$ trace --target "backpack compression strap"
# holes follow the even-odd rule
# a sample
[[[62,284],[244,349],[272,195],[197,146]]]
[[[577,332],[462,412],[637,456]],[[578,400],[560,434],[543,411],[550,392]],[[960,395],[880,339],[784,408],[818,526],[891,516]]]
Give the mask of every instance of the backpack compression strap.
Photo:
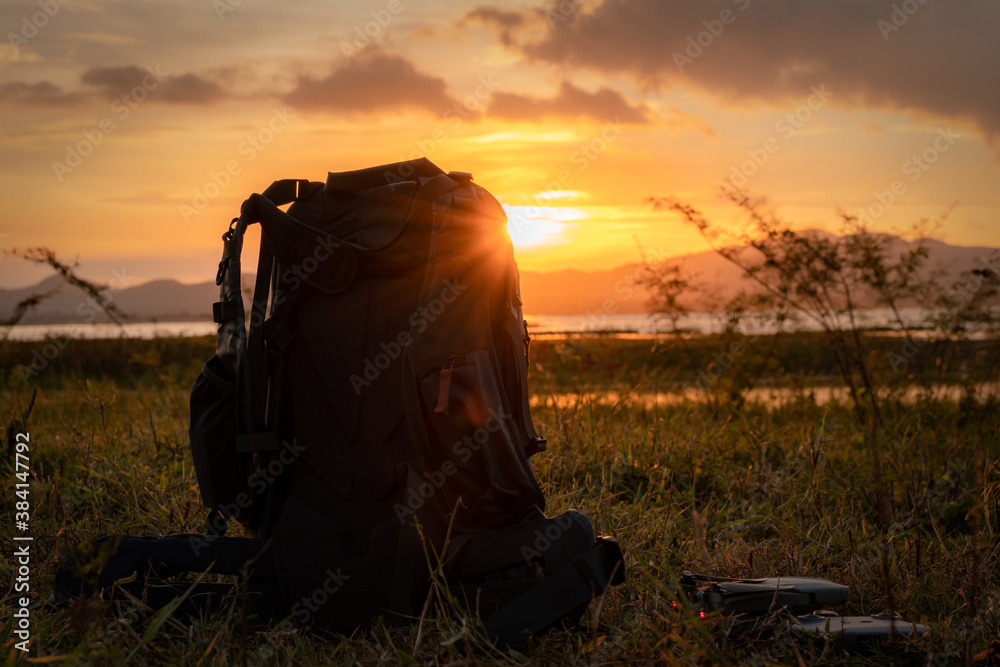
[[[505,650],[519,643],[530,636],[539,634],[562,619],[581,609],[593,598],[603,594],[609,586],[623,583],[625,579],[623,556],[619,546],[613,538],[601,537],[593,548],[566,565],[510,604],[501,609],[485,622],[487,634],[498,649]]]

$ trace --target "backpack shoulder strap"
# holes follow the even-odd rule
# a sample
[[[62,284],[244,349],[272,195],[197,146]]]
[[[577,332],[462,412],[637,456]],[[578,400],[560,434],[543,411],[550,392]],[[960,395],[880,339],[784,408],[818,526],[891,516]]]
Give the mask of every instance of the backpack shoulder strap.
[[[241,257],[244,236],[248,226],[261,221],[288,218],[300,224],[277,207],[312,195],[323,185],[299,179],[286,179],[273,182],[261,195],[253,195],[243,203],[239,217],[234,219],[224,238],[224,248],[217,279],[220,289],[220,301],[213,305],[214,320],[219,323],[218,356],[228,368],[226,375],[235,381],[237,396],[236,455],[244,455],[280,449],[278,439],[264,429],[268,376],[268,363],[262,328],[265,317],[275,263],[274,241],[262,233],[253,300],[249,335],[246,328],[242,297]],[[207,521],[212,532],[225,533],[225,521],[220,528]],[[254,523],[254,512],[249,512],[249,522]]]

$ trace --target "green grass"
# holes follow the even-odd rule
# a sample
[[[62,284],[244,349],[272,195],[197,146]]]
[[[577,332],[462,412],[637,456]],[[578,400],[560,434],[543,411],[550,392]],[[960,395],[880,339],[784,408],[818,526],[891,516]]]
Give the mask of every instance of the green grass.
[[[867,615],[893,610],[908,620],[930,624],[935,634],[893,654],[851,658],[855,664],[960,664],[985,651],[1000,633],[1000,469],[1000,410],[995,398],[968,396],[962,400],[885,401],[879,449],[886,506],[876,508],[874,453],[848,405],[818,405],[802,390],[779,402],[684,401],[659,406],[626,397],[611,405],[590,396],[608,389],[653,392],[659,383],[691,382],[691,366],[671,343],[574,339],[533,345],[531,386],[540,403],[533,418],[550,445],[532,460],[552,514],[571,507],[585,511],[601,532],[617,537],[626,555],[629,580],[590,607],[581,626],[549,633],[508,655],[482,659],[485,664],[825,664],[849,661],[832,648],[796,641],[779,614],[754,627],[722,618],[697,619],[671,605],[673,582],[685,569],[729,576],[820,576],[851,587],[843,615]],[[201,363],[213,351],[211,340],[73,343],[27,385],[11,372],[32,345],[2,347],[6,387],[0,391],[3,425],[15,418],[39,388],[30,421],[34,550],[32,594],[44,600],[51,590],[57,553],[103,534],[200,531],[204,516],[188,448],[188,393]],[[54,656],[68,664],[231,665],[340,664],[465,664],[470,629],[448,616],[431,613],[420,628],[376,626],[345,637],[274,626],[243,631],[238,604],[216,617],[191,621],[155,617],[89,600],[64,609],[38,608],[33,613],[34,656]],[[822,377],[822,347],[801,342],[780,356],[783,361],[808,356]],[[15,497],[6,481],[0,507],[12,522]],[[0,634],[8,662],[17,658],[8,624]],[[9,581],[15,565],[4,556],[0,572]],[[11,587],[2,594],[4,609],[15,603]],[[579,400],[547,400],[579,390]]]

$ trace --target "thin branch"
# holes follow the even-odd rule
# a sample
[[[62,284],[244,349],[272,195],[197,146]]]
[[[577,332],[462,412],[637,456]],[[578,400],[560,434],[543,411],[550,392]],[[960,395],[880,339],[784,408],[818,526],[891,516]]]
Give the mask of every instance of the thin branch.
[[[90,282],[76,275],[75,271],[76,263],[70,265],[60,261],[53,250],[45,247],[37,247],[24,250],[13,249],[4,251],[4,253],[39,264],[43,264],[51,267],[69,284],[85,292],[88,296],[107,316],[111,320],[120,327],[124,328],[119,317],[126,317],[119,308],[111,302],[111,298],[105,293],[110,290],[108,286]],[[42,295],[34,295],[21,302],[15,310],[16,324],[28,309],[37,306],[42,300],[54,294],[56,289]],[[36,296],[40,297],[25,307],[25,311],[18,315],[18,310],[25,301],[29,301]],[[7,319],[2,325],[12,321]]]

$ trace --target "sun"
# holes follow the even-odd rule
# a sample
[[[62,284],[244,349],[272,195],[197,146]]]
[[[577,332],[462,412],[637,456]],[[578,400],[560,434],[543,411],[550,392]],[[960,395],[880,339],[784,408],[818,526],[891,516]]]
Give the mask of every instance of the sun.
[[[545,196],[550,193],[542,193],[534,198],[538,205],[516,205],[502,204],[508,218],[508,233],[515,247],[528,247],[566,243],[565,230],[577,221],[590,217],[587,212],[577,208],[547,205],[548,200],[563,198],[559,196]]]

